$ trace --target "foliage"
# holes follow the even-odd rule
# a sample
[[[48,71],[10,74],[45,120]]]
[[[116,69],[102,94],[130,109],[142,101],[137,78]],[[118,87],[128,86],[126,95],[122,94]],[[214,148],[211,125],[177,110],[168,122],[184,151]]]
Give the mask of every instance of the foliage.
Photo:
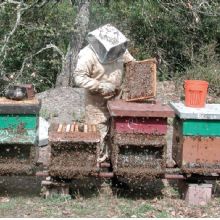
[[[219,74],[220,32],[220,24],[219,20],[220,12],[220,2],[217,0],[210,1],[202,0],[182,0],[178,1],[172,0],[121,0],[117,1],[111,0],[93,0],[91,6],[90,31],[106,23],[111,23],[119,28],[130,40],[129,50],[134,57],[139,60],[151,57],[156,57],[160,63],[158,67],[158,75],[160,80],[172,79],[174,76],[183,77],[201,78],[209,80],[212,92],[218,93]],[[0,67],[0,80],[7,83],[17,81],[34,83],[38,91],[42,91],[54,86],[57,75],[61,70],[62,62],[62,53],[65,54],[69,43],[70,37],[74,30],[74,20],[76,15],[76,11],[69,0],[54,1],[48,1],[40,7],[33,6],[26,10],[22,11],[21,21],[13,35],[11,37],[7,46],[7,56],[5,60],[0,52],[0,59],[4,61]],[[13,29],[17,18],[17,5],[7,4],[0,8],[0,51],[4,44],[4,40]],[[60,49],[61,53],[54,48],[49,48],[39,53],[37,52],[46,47],[49,43],[55,45]],[[212,57],[208,57],[204,60],[204,47],[208,50],[212,49]],[[32,4],[34,0],[24,1]]]
[[[57,76],[61,69],[62,61],[60,54],[52,48],[46,50],[39,53],[38,52],[49,44],[53,44],[59,47],[64,52],[65,52],[69,43],[69,39],[72,32],[72,24],[74,21],[75,15],[75,11],[68,1],[61,1],[58,5],[55,1],[51,1],[42,7],[33,7],[23,12],[21,21],[14,34],[11,38],[6,48],[7,50],[7,56],[2,65],[0,71],[0,77],[4,77],[7,82],[13,83],[17,82],[28,83],[33,83],[38,91],[42,91],[47,89],[53,87]],[[11,30],[16,20],[16,5],[8,4],[0,8],[0,26],[2,27],[0,30],[0,49],[4,44],[4,38]],[[30,1],[30,4],[35,1]],[[1,55],[1,60],[4,58]]]
[[[161,64],[159,67],[159,75],[160,79],[164,79],[171,78],[177,72],[185,72],[191,65],[195,63],[195,58],[200,52],[200,48],[211,43],[211,42],[216,41],[216,50],[218,49],[220,40],[220,25],[219,21],[220,11],[219,13],[220,3],[217,1],[213,1],[209,4],[205,5],[201,3],[207,1],[168,1],[162,0],[152,1],[154,0],[116,1],[111,0],[107,6],[94,5],[93,11],[93,19],[92,28],[108,22],[110,22],[119,27],[131,40],[131,44],[130,52],[138,59],[143,59],[151,57],[156,57],[161,60]]]
[[[215,94],[216,96],[220,96],[220,64],[217,56],[216,55],[215,49],[216,47],[216,43],[210,45],[206,45],[200,48],[198,56],[196,57],[195,58],[191,67],[187,68],[185,77],[183,78],[190,79],[205,80],[209,82],[209,93],[211,94]]]

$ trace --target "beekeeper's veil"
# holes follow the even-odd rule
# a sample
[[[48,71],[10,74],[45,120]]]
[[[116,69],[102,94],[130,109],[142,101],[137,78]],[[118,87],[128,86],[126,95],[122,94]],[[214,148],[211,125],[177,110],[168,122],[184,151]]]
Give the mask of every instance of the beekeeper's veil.
[[[89,33],[88,34],[87,38],[89,43],[96,54],[100,62],[100,63],[104,64],[106,63],[110,63],[118,58],[123,55],[127,48],[127,44],[128,40],[118,29],[113,26],[109,24],[107,24]]]

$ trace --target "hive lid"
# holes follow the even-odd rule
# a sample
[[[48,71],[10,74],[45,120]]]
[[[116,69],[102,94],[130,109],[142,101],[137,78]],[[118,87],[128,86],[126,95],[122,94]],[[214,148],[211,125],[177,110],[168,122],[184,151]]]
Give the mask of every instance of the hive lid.
[[[0,114],[35,114],[39,113],[41,105],[41,101],[36,98],[35,98],[28,100],[28,99],[20,101],[17,101],[5,98],[6,97],[0,97]]]
[[[186,107],[183,102],[176,103],[172,102],[170,102],[170,105],[177,115],[182,119],[201,119],[206,120],[204,119],[215,120],[220,120],[220,104],[206,104],[204,108],[198,108]]]
[[[49,142],[52,143],[59,142],[59,143],[63,142],[80,143],[99,143],[100,141],[100,133],[97,129],[97,127],[96,125],[92,125],[84,124],[84,130],[82,131],[79,130],[79,123],[74,122],[71,124],[67,124],[63,123],[57,124],[56,123],[51,125],[49,131]],[[86,126],[86,131],[85,129]]]
[[[121,100],[116,100],[114,101],[109,101],[107,105],[109,111],[111,116],[114,117],[160,117],[165,118],[170,117],[174,117],[174,112],[170,106],[161,104],[161,103],[152,104],[144,103],[140,103],[128,102]]]

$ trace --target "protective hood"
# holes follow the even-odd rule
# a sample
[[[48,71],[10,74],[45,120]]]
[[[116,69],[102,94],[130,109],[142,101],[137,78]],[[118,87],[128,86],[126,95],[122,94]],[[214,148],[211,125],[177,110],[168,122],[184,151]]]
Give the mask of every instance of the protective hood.
[[[124,54],[127,48],[128,39],[116,28],[113,26],[109,24],[107,24],[89,33],[88,34],[87,39],[93,50],[96,54],[97,58],[98,58],[100,63],[104,64],[113,62],[114,61]]]

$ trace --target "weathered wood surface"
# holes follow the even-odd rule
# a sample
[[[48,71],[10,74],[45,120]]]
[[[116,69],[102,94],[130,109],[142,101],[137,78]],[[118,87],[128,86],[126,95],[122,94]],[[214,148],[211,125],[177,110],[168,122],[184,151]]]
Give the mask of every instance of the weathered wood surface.
[[[114,117],[162,117],[160,118],[174,117],[174,112],[171,107],[167,106],[169,105],[165,105],[158,103],[154,104],[140,103],[127,102],[122,100],[116,100],[114,101],[109,101],[107,105],[109,111],[111,116]]]
[[[18,101],[13,100],[5,98],[6,97],[1,97],[0,100],[0,114],[38,114],[40,110],[41,105],[41,101],[35,98],[34,99]]]
[[[114,118],[114,127],[117,133],[140,133],[156,135],[161,135],[166,134],[167,130],[167,119],[165,118],[145,118],[137,117],[139,118],[131,117],[116,117],[118,118]]]

